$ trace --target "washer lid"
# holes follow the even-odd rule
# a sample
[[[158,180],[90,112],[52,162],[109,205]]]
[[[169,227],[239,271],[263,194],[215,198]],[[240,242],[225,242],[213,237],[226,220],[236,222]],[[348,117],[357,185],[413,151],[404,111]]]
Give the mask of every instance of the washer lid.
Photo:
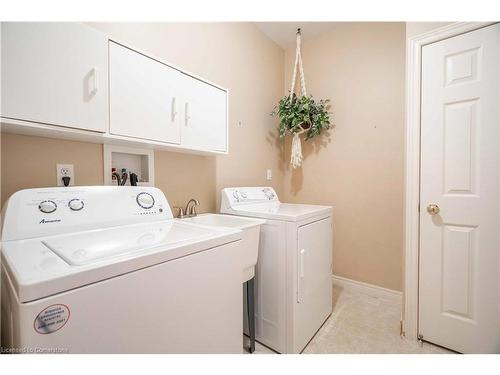
[[[288,221],[300,221],[314,216],[331,213],[332,207],[328,206],[312,205],[298,204],[282,203],[274,201],[274,202],[263,203],[242,205],[237,207],[233,207],[231,213],[238,215],[254,217]]]
[[[168,222],[158,222],[124,228],[120,227],[77,233],[49,238],[41,242],[71,265],[83,265],[93,263],[105,259],[119,257],[159,246],[170,246],[177,243],[202,239],[211,236],[213,232],[206,229],[186,226],[172,221]]]
[[[242,239],[242,230],[218,227],[208,227],[171,220],[161,221],[79,232],[69,234],[16,241],[9,241],[2,243],[1,264],[7,278],[7,282],[11,284],[20,302],[28,302],[115,277],[120,276],[162,263],[190,255]]]

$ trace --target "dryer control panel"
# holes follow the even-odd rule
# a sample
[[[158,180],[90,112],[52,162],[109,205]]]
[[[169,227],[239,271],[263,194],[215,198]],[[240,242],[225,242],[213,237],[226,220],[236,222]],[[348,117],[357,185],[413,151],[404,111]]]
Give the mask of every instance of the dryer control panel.
[[[171,210],[166,198],[162,191],[153,187],[103,186],[93,186],[89,187],[59,187],[21,190],[13,194],[4,206],[2,229],[2,241],[16,240],[78,231],[169,219],[173,218]]]
[[[237,187],[233,188],[225,188],[222,190],[221,205],[221,212],[223,212],[224,208],[228,209],[239,205],[261,203],[278,202],[280,201],[275,191],[272,187]]]

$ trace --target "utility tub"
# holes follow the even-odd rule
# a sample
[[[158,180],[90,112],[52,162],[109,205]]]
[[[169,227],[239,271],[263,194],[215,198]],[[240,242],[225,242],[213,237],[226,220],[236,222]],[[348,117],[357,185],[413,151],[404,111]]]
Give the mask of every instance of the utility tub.
[[[253,218],[249,218],[230,215],[216,214],[207,213],[209,214],[203,214],[193,217],[181,219],[182,221],[186,221],[200,225],[222,227],[236,228],[243,231],[241,245],[243,248],[243,262],[244,260],[243,277],[242,282],[245,282],[251,279],[255,276],[255,268],[258,258],[258,254],[260,231],[260,225],[264,224],[265,220]]]

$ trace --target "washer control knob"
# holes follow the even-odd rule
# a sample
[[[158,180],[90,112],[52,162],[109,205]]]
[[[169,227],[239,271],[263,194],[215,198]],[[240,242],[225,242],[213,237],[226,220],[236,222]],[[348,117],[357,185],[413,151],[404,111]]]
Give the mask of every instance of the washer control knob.
[[[45,200],[45,201],[40,202],[38,207],[41,212],[46,213],[51,213],[57,210],[57,204],[53,201],[49,200]]]
[[[236,202],[239,202],[240,199],[238,190],[234,190],[232,196],[233,194],[234,199],[235,197]]]
[[[79,211],[83,209],[84,207],[84,203],[82,200],[78,199],[73,199],[68,202],[68,204],[69,208],[73,211]]]
[[[141,207],[145,209],[149,209],[153,207],[155,202],[154,198],[151,194],[144,192],[140,192],[136,197],[137,204]]]

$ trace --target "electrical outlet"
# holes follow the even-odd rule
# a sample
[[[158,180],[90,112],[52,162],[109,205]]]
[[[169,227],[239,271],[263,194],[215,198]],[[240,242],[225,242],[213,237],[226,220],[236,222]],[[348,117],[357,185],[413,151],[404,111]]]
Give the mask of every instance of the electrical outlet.
[[[75,183],[74,170],[74,168],[73,164],[56,164],[56,170],[57,186],[64,186],[64,184],[62,178],[65,177],[70,177],[70,181],[69,186],[73,186]]]

